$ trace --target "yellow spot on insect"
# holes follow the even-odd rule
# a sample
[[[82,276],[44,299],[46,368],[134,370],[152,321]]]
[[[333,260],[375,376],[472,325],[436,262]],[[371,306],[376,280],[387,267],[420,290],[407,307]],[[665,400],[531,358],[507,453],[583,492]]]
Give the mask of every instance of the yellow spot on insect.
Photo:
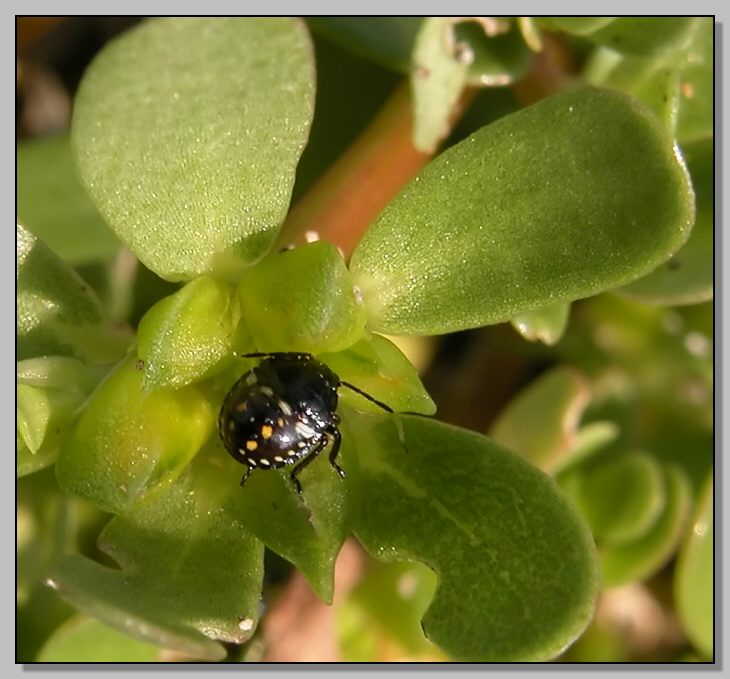
[[[268,439],[271,437],[273,432],[273,428],[269,425],[264,424],[266,425],[262,425],[261,430],[261,434],[264,439]]]
[[[283,418],[278,418],[277,420],[277,424],[279,427],[283,427],[285,424],[285,422]]]
[[[246,443],[246,449],[249,451],[253,451],[257,449],[258,447],[258,443],[254,440],[247,440]]]
[[[237,404],[235,410],[238,412],[243,412],[246,408],[246,403],[244,402],[240,402],[242,403]]]

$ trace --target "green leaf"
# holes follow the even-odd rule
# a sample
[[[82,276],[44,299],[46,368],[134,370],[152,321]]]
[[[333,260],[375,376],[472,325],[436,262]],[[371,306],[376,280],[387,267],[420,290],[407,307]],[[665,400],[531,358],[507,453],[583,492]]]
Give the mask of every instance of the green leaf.
[[[591,41],[609,47],[618,52],[646,56],[656,56],[679,51],[687,47],[691,42],[698,27],[699,17],[640,17],[619,17],[604,27],[590,33],[588,37]]]
[[[582,89],[567,91],[496,121],[440,155],[387,207],[365,235],[354,252],[350,268],[361,291],[371,329],[390,334],[435,334],[500,322],[541,307],[589,296],[639,278],[660,264],[687,239],[695,216],[689,177],[671,139],[656,119],[634,100],[616,92]]]
[[[107,363],[119,359],[127,349],[130,340],[129,331],[116,327],[108,321],[98,300],[85,282],[66,264],[52,253],[39,239],[18,224],[17,231],[17,269],[16,320],[17,360],[47,355],[69,356],[91,363]]]
[[[270,256],[245,273],[238,288],[243,316],[258,349],[264,351],[299,351],[314,353],[337,351],[349,347],[364,335],[365,315],[361,302],[356,296],[351,276],[335,245],[321,241]]]
[[[356,536],[373,556],[384,561],[421,561],[433,569],[440,580],[436,595],[422,622],[427,636],[454,659],[486,661],[543,660],[554,657],[582,632],[592,615],[597,586],[595,552],[589,531],[551,479],[535,468],[480,435],[431,420],[403,416],[404,445],[400,444],[393,421],[374,425],[365,418],[357,443],[367,492],[363,509],[355,529]]]
[[[307,21],[312,30],[342,47],[356,54],[403,73],[409,73],[411,66],[411,54],[423,17],[367,16],[349,17],[309,17]]]
[[[16,372],[17,426],[22,452],[18,457],[18,476],[36,471],[53,462],[80,408],[104,374],[101,370],[89,367],[74,358],[52,356],[25,360],[18,363]]]
[[[483,87],[508,85],[524,74],[530,65],[531,53],[515,24],[505,19],[489,17],[428,17],[421,23],[412,52],[411,88],[413,93],[414,128],[413,137],[415,147],[426,152],[433,152],[450,130],[449,121],[467,84]]]
[[[713,657],[714,637],[714,601],[715,597],[714,584],[714,529],[713,476],[711,473],[706,482],[683,546],[680,552],[675,572],[674,592],[677,613],[685,631],[698,650],[709,658]]]
[[[672,556],[684,531],[691,505],[691,487],[687,476],[677,467],[667,467],[664,472],[666,488],[666,504],[662,513],[657,521],[646,534],[635,540],[617,545],[608,545],[599,552],[601,567],[601,581],[604,587],[611,587],[648,578],[661,568]]]
[[[700,25],[690,46],[686,51],[680,64],[681,72],[681,95],[678,114],[677,136],[684,149],[686,142],[702,140],[713,136],[715,103],[714,92],[714,40],[715,22],[713,17],[703,17],[698,20]]]
[[[531,463],[548,473],[552,473],[558,467],[565,464],[565,458],[570,454],[575,445],[579,420],[589,400],[590,395],[588,383],[584,376],[573,368],[558,366],[541,376],[524,389],[504,407],[490,429],[489,436],[497,443],[517,453]]]
[[[69,555],[56,563],[49,576],[49,584],[80,610],[96,617],[104,623],[139,639],[207,660],[221,660],[226,653],[217,642],[242,643],[252,636],[258,618],[263,566],[263,545],[250,534],[237,518],[241,491],[237,478],[221,463],[222,450],[211,447],[210,453],[197,456],[193,468],[177,479],[161,483],[151,490],[125,515],[112,520],[101,535],[98,546],[118,564],[120,569],[106,567],[81,555]]]
[[[75,101],[72,137],[82,180],[113,230],[149,268],[167,280],[186,280],[205,272],[234,277],[268,250],[287,211],[297,163],[309,132],[314,100],[314,72],[311,45],[302,21],[289,18],[183,18],[150,19],[108,45],[87,70]]]
[[[665,488],[661,468],[651,455],[641,452],[630,452],[612,456],[583,472],[576,501],[596,537],[613,544],[624,544],[645,536],[659,518],[666,505]]]
[[[55,631],[45,644],[36,658],[37,662],[101,663],[110,662],[128,663],[161,661],[161,649],[157,646],[140,641],[118,631],[92,618],[81,615],[77,615]]]
[[[469,65],[468,60],[459,58],[453,33],[453,21],[447,17],[430,17],[424,19],[418,32],[412,56],[414,66],[411,75],[411,87],[413,94],[413,112],[414,118],[413,141],[415,148],[425,152],[433,152],[449,130],[448,122],[466,84]]]
[[[424,388],[415,369],[395,344],[386,338],[375,334],[368,334],[365,338],[343,352],[322,354],[318,357],[323,361],[343,380],[350,383],[386,404],[396,412],[406,412],[433,415],[436,411],[436,405]],[[354,409],[383,413],[382,409],[351,390],[344,388],[339,391],[341,400]]]
[[[18,221],[44,241],[57,255],[70,264],[79,265],[108,258],[118,250],[121,244],[103,220],[83,188],[78,177],[68,136],[64,135],[19,143],[17,147],[17,176],[16,193]]]
[[[523,313],[511,319],[511,323],[524,338],[530,341],[540,341],[547,345],[554,345],[560,340],[567,326],[570,310],[570,304],[564,303],[558,303],[532,311]]]
[[[128,510],[141,494],[158,483],[168,474],[177,475],[213,432],[215,418],[209,401],[194,387],[185,387],[176,391],[158,390],[147,392],[143,387],[143,374],[135,357],[131,356],[116,369],[93,395],[75,428],[62,447],[56,467],[59,483],[66,492],[81,495],[106,511],[116,513]]]
[[[669,305],[695,304],[712,299],[714,287],[714,144],[711,138],[702,141],[685,145],[683,149],[694,187],[696,198],[696,221],[688,241],[668,260],[651,273],[621,289],[621,294],[645,303]]]
[[[240,316],[238,300],[233,286],[206,276],[202,276],[193,280],[176,293],[165,298],[148,311],[139,324],[138,333],[138,355],[144,363],[144,388],[178,388],[205,378],[218,371],[233,357],[233,339]]]

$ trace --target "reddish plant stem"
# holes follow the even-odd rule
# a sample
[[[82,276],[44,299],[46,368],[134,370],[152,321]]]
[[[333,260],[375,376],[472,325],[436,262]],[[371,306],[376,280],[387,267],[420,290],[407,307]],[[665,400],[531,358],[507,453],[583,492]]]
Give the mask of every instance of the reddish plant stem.
[[[420,170],[430,159],[432,154],[417,150],[412,143],[413,120],[410,87],[407,81],[398,87],[372,122],[291,211],[282,230],[279,244],[286,245],[306,242],[310,231],[318,238],[336,244],[348,258],[363,233],[383,209]],[[471,91],[466,91],[450,122],[452,127],[473,95]]]

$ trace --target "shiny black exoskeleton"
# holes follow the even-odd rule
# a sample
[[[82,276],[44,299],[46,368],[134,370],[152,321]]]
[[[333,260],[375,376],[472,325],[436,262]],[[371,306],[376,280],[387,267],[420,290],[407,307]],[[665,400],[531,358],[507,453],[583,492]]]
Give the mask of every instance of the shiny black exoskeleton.
[[[301,494],[301,486],[296,475],[320,454],[329,442],[333,442],[329,455],[330,463],[343,479],[346,474],[336,462],[342,441],[338,426],[340,421],[336,413],[339,387],[344,386],[356,391],[388,412],[393,410],[351,384],[343,381],[323,363],[306,353],[253,353],[244,356],[264,359],[259,365],[243,375],[234,385],[224,399],[219,416],[219,431],[225,447],[234,459],[246,465],[247,469],[241,481],[242,486],[254,469],[273,469],[295,464],[290,476]]]

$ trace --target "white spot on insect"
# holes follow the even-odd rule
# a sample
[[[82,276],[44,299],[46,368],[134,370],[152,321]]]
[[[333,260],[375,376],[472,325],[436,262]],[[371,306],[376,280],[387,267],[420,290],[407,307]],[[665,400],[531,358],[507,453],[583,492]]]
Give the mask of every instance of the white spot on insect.
[[[262,466],[269,467],[270,465],[270,464],[269,460],[263,458],[259,461]]]
[[[234,420],[231,420],[229,423],[228,427],[230,431],[234,431],[236,425]]]
[[[257,377],[255,373],[252,372],[247,376],[246,380],[246,384],[250,386],[254,385],[258,382]]]
[[[245,459],[247,464],[251,466],[256,467],[257,465],[257,461],[251,458],[247,457]]]
[[[239,629],[245,632],[249,631],[253,628],[254,622],[251,618],[244,618],[239,621],[238,625]]]
[[[274,456],[274,458],[273,458],[275,462],[279,462],[279,463],[284,461],[284,458],[280,456]]]
[[[316,435],[316,431],[306,424],[302,422],[296,422],[295,429],[298,434],[306,438],[311,438]]]
[[[303,448],[306,446],[306,442],[302,441],[300,441],[296,444],[299,448]],[[291,452],[290,455],[295,454],[296,454],[295,452]]]
[[[272,389],[271,388],[266,386],[259,387],[259,391],[264,394],[271,397],[274,393]]]
[[[278,404],[278,405],[281,410],[285,415],[290,416],[291,416],[293,412],[290,406],[286,401],[280,400],[279,399]]]

